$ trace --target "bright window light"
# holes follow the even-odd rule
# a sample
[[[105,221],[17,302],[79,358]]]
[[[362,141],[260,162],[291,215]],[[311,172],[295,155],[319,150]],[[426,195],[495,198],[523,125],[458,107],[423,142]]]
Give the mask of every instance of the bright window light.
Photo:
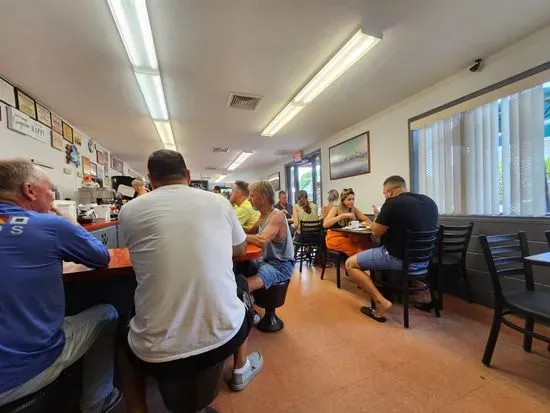
[[[232,171],[239,167],[245,160],[253,154],[253,152],[241,152],[239,156],[235,159],[227,169],[230,171]]]
[[[134,69],[141,70],[158,71],[158,65],[152,33],[145,0],[108,0],[109,6],[130,61]]]
[[[298,93],[294,98],[267,126],[260,135],[267,136],[272,136],[288,123],[291,119],[335,81],[347,70],[379,42],[381,39],[371,35],[365,34],[359,29],[352,37],[330,60]]]
[[[155,121],[160,120],[167,121],[169,118],[160,75],[154,75],[136,72],[135,75],[149,110],[151,118]]]
[[[218,176],[215,181],[215,183],[218,183],[225,179],[227,176],[228,175],[223,175],[223,174],[219,176]]]

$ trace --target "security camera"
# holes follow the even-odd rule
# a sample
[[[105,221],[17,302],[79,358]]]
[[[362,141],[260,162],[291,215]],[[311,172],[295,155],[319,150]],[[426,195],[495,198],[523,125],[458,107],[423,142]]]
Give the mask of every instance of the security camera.
[[[483,64],[483,60],[481,59],[475,59],[473,64],[468,68],[469,71],[474,73],[480,71],[482,68]]]

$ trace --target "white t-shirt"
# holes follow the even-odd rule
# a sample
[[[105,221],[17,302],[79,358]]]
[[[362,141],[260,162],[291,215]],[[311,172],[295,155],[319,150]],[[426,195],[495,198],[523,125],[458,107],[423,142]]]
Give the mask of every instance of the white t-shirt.
[[[138,284],[135,294],[136,316],[130,321],[129,345],[137,356],[147,362],[164,362],[188,357],[210,351],[223,345],[236,335],[244,321],[245,313],[244,303],[237,297],[235,276],[233,272],[232,247],[246,241],[246,236],[229,202],[223,196],[183,185],[166,185],[131,201],[122,208],[119,217],[120,225],[129,249]]]

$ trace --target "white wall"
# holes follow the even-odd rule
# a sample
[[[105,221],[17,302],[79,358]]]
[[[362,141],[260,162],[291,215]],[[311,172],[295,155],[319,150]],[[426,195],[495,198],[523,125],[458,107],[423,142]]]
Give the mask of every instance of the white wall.
[[[341,190],[347,187],[353,188],[357,196],[357,208],[370,213],[372,204],[381,204],[383,200],[381,187],[384,179],[391,175],[398,174],[409,180],[409,162],[408,119],[421,114],[442,105],[544,63],[550,59],[550,26],[487,58],[484,69],[477,73],[472,73],[465,69],[450,78],[445,79],[399,103],[338,133],[315,145],[305,149],[304,154],[321,148],[322,166],[322,181],[323,197],[331,189]],[[371,173],[354,177],[335,180],[331,181],[329,177],[328,156],[329,147],[355,136],[367,130],[370,131],[371,157]],[[284,169],[284,163],[289,163],[290,159],[283,163],[265,168],[258,176],[265,177],[277,171],[281,172],[281,187],[286,188]]]
[[[82,166],[76,167],[65,162],[65,150],[61,151],[55,149],[49,144],[43,143],[28,136],[17,133],[7,128],[7,114],[6,105],[0,101],[0,159],[19,157],[35,159],[35,161],[43,162],[53,166],[53,169],[44,168],[52,181],[59,187],[63,197],[72,198],[75,190],[81,186],[82,176],[77,176],[77,171],[82,171]],[[92,155],[88,149],[88,137],[82,133],[82,146],[78,146],[79,152],[81,156],[87,156],[92,163],[97,163],[97,155],[95,151]],[[135,172],[130,170],[125,163],[124,168],[124,175],[139,176]],[[110,176],[122,174],[120,172],[112,170],[109,165],[108,171],[104,174]],[[104,147],[96,142],[97,149],[103,152],[108,153],[110,158],[111,153]],[[70,175],[65,174],[63,170],[68,167],[72,170]]]

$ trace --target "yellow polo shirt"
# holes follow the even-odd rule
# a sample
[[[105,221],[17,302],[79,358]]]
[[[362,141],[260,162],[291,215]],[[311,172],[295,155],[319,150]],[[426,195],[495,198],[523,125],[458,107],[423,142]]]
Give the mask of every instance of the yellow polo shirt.
[[[260,212],[253,209],[252,205],[248,199],[244,200],[240,206],[235,205],[234,207],[235,213],[239,221],[245,230],[251,229],[258,220],[260,216]]]

